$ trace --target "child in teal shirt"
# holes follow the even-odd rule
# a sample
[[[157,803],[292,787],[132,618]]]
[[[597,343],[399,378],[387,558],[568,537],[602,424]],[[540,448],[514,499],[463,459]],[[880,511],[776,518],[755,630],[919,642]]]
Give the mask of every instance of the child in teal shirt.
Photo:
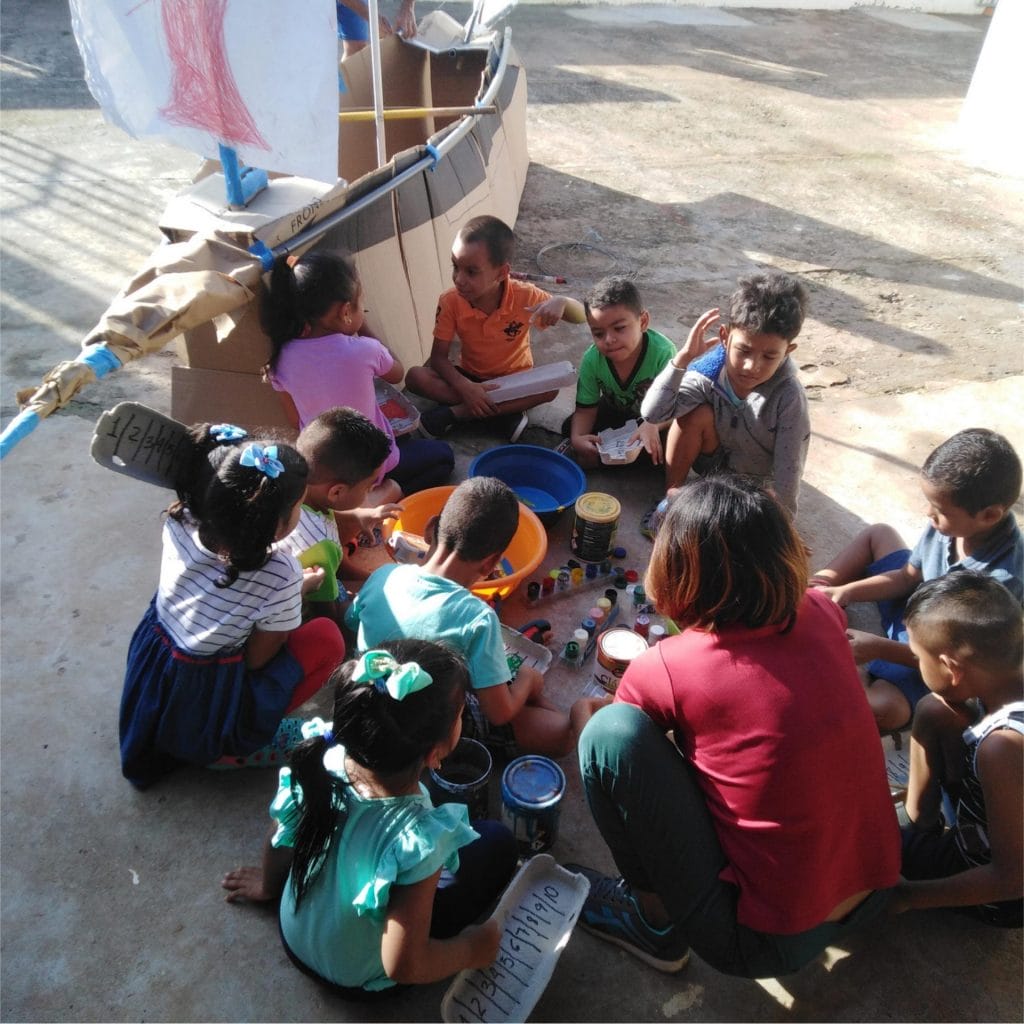
[[[270,812],[275,824],[265,843],[262,866],[232,870],[222,882],[230,900],[270,901],[280,896],[280,930],[286,953],[298,968],[345,997],[364,999],[402,985],[438,981],[462,969],[489,966],[497,954],[501,928],[493,918],[472,924],[499,896],[515,869],[518,848],[509,830],[494,822],[469,822],[467,806],[453,802],[434,808],[419,779],[428,766],[436,769],[461,738],[461,709],[469,678],[463,661],[449,649],[428,641],[408,640],[384,645],[337,669],[333,724],[314,719],[304,726],[305,741],[292,753],[290,769],[283,769]]]

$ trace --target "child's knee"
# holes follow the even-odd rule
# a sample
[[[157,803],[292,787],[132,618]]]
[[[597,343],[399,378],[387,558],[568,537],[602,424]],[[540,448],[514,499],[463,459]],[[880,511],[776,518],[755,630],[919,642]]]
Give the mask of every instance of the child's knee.
[[[908,700],[896,686],[886,680],[876,679],[867,689],[867,698],[880,732],[887,732],[904,728],[910,722],[913,712]]]
[[[420,395],[424,395],[424,388],[428,388],[431,382],[432,373],[428,367],[424,366],[417,366],[409,369],[406,374],[405,379],[405,383],[406,389]]]

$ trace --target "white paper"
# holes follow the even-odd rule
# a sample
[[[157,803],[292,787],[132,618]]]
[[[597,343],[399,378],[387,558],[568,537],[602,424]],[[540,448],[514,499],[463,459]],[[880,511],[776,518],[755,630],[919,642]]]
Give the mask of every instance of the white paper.
[[[336,13],[333,0],[71,0],[72,25],[84,62],[87,85],[108,120],[134,137],[162,139],[212,159],[219,159],[219,143],[235,149],[242,164],[334,183],[338,176],[338,83]]]

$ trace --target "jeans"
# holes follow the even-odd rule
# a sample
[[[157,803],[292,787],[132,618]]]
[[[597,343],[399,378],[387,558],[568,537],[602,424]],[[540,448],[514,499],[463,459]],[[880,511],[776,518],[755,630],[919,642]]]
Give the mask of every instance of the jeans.
[[[591,812],[623,878],[635,889],[657,893],[677,928],[698,956],[723,973],[746,977],[772,977],[797,971],[853,926],[874,918],[889,903],[889,891],[874,892],[843,919],[788,936],[761,932],[738,923],[738,887],[718,877],[727,863],[694,771],[669,738],[638,707],[616,703],[597,712],[579,737],[580,768]]]
[[[454,454],[451,446],[442,441],[403,436],[395,440],[401,456],[398,463],[387,475],[397,482],[406,496],[428,488],[443,485],[449,480],[454,468]]]

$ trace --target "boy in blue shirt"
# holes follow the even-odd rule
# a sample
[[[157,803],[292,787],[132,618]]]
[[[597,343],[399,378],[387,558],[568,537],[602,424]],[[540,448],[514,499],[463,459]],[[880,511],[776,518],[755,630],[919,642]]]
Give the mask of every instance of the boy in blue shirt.
[[[601,281],[584,297],[584,308],[594,343],[585,351],[579,367],[575,412],[563,425],[563,434],[568,434],[574,459],[583,467],[593,467],[599,463],[598,434],[603,429],[622,427],[630,418],[640,420],[641,403],[654,379],[676,353],[675,345],[666,337],[649,327],[650,317],[633,282],[625,278],[611,277]],[[655,465],[661,462],[661,435],[656,431],[638,433]]]
[[[476,581],[490,576],[518,528],[519,504],[513,490],[496,478],[478,477],[465,481],[454,490],[439,515],[428,524],[426,534],[432,546],[424,565],[403,564],[384,566],[372,574],[354,600],[347,616],[348,626],[358,630],[358,648],[364,652],[385,641],[406,638],[425,639],[448,644],[464,657],[470,674],[471,690],[467,695],[462,731],[508,757],[525,751],[559,758],[574,749],[577,733],[591,711],[605,702],[581,697],[569,717],[543,696],[544,676],[537,670],[523,664],[512,680],[504,649],[500,623],[493,609],[468,589]],[[577,720],[586,706],[586,716]]]
[[[846,548],[812,578],[809,584],[824,588],[838,605],[870,600],[877,601],[886,637],[855,630],[848,631],[855,659],[865,666],[871,679],[866,693],[881,731],[903,728],[910,720],[918,700],[928,692],[908,642],[903,616],[904,603],[921,583],[964,568],[994,577],[1020,603],[1024,597],[1024,541],[1011,508],[1022,492],[1022,468],[1020,458],[1005,437],[982,427],[959,432],[937,447],[924,462],[920,484],[929,508],[929,524],[911,552],[896,531],[886,524],[874,524],[858,534]]]

